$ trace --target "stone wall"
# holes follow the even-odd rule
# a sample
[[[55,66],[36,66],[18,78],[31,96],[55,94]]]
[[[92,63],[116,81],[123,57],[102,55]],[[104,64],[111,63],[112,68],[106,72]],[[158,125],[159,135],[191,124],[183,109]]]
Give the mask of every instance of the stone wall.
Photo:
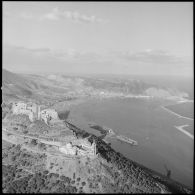
[[[46,109],[41,111],[41,110],[40,106],[35,104],[36,103],[32,103],[16,102],[18,103],[13,103],[12,110],[13,114],[23,114],[28,115],[31,122],[33,122],[35,120],[43,120],[47,125],[51,119],[58,119],[58,115],[56,111],[53,109]]]

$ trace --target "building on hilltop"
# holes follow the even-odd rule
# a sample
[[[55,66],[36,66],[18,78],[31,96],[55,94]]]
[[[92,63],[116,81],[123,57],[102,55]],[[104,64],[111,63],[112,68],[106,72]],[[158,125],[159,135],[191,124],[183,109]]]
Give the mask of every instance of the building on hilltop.
[[[85,139],[81,142],[80,143],[81,149],[79,151],[80,154],[83,155],[89,155],[96,156],[96,144],[94,141],[92,144],[86,139]]]
[[[71,155],[76,155],[77,153],[77,148],[74,146],[73,146],[71,142],[69,143],[66,144],[66,145],[59,147],[59,151],[66,154]]]
[[[41,111],[41,106],[38,105],[34,103],[15,102],[17,103],[13,103],[12,108],[13,115],[14,114],[23,114],[28,115],[31,122],[35,121],[36,120],[43,120],[47,125],[51,119],[58,119],[58,113],[53,109],[45,109]]]
[[[59,151],[61,151],[61,152],[69,155],[73,155],[88,156],[94,156],[98,155],[96,153],[96,144],[94,141],[92,144],[86,139],[75,139],[63,146],[59,147]]]
[[[36,105],[35,103],[31,103],[17,102],[18,103],[13,103],[12,108],[13,115],[14,114],[23,114],[28,115],[31,122],[32,122],[37,119],[39,120],[40,118],[40,106]]]
[[[41,112],[41,107],[38,105],[34,103],[28,103],[27,106],[27,110],[29,110],[33,113],[34,117],[34,118],[39,120],[41,116],[40,113],[41,113],[40,110]]]
[[[88,140],[87,138],[83,139],[75,139],[73,143],[78,146],[80,146],[81,150],[80,148],[79,152],[81,155],[85,154],[83,155],[87,154],[92,155],[96,155],[96,143],[94,142],[91,144]]]
[[[41,111],[40,116],[41,114],[41,119],[47,124],[48,124],[50,120],[54,119],[58,119],[58,113],[53,109],[45,109]]]

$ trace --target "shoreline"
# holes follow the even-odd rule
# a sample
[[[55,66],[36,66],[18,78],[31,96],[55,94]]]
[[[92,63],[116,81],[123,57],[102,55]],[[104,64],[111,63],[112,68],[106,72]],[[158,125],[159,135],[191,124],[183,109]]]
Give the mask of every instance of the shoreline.
[[[113,128],[113,129],[115,132],[116,130],[116,134],[120,134],[120,132],[118,130],[119,128],[114,129],[114,126],[109,126],[110,125],[112,124],[110,124],[105,122],[105,123],[100,120],[97,120],[96,122],[95,118],[89,118],[91,119],[87,121],[86,124],[88,127],[88,123],[94,123],[98,124],[102,126],[104,125],[108,125],[108,126],[109,127]],[[124,148],[128,147],[130,146],[131,148],[130,144],[129,146],[127,144],[123,144],[123,145],[118,142],[115,141],[116,137],[114,136],[112,136],[110,140],[110,138],[106,139],[106,137],[102,140],[105,141],[112,142],[117,145],[118,143],[119,147],[117,148],[121,148],[125,147]],[[122,150],[116,150],[122,153],[124,155],[129,157],[126,158],[130,158],[130,156],[126,155],[127,154],[125,150],[124,151]],[[140,152],[141,155],[143,153],[139,151],[140,146],[141,148],[142,146],[141,142],[140,145],[139,149],[138,147],[138,152]],[[132,160],[133,158],[135,161],[139,162],[141,161],[137,161],[138,160],[134,157],[131,157]],[[173,128],[175,127],[173,126],[178,124],[176,123],[172,125],[172,130]],[[165,118],[170,117],[168,113],[167,115],[166,112],[164,113],[168,116]],[[177,120],[177,117],[172,117],[172,118]],[[161,174],[165,173],[162,171],[160,171]],[[175,181],[181,181],[177,178],[176,178],[177,180]],[[160,109],[159,110],[162,112],[165,112]],[[134,148],[136,149],[133,149],[134,152],[137,148]],[[160,107],[160,105],[158,105],[158,109]],[[97,132],[98,134],[99,137],[99,132]],[[89,130],[86,131],[90,132]],[[176,166],[179,166],[179,162],[178,165]],[[96,105],[95,109],[97,107]],[[86,108],[84,107],[82,107],[82,108]],[[189,121],[185,122],[188,123],[188,122]],[[180,174],[179,172],[178,176]],[[89,104],[92,105],[94,104]],[[102,104],[105,105],[107,104]],[[79,123],[78,126],[79,128]],[[93,101],[92,103],[94,103]],[[85,118],[81,118],[83,119]],[[178,125],[180,125],[179,123]],[[176,131],[175,133],[177,133]],[[187,137],[186,139],[188,139]],[[150,142],[149,140],[148,142]],[[156,168],[155,170],[157,170]],[[183,180],[182,178],[181,180]],[[86,107],[87,108],[87,105]],[[85,119],[87,120],[86,118]],[[182,123],[181,124],[182,126]],[[182,135],[181,136],[182,138]],[[128,150],[127,151],[128,153]],[[144,162],[143,163],[144,165]]]
[[[185,134],[192,139],[194,139],[194,135],[193,135],[184,129],[184,127],[190,126],[187,124],[185,125],[177,126],[173,126],[180,131]]]
[[[161,108],[170,113],[171,114],[172,114],[178,117],[178,118],[182,118],[190,120],[195,120],[192,118],[186,117],[178,114],[163,106],[161,106]]]
[[[124,162],[124,158],[126,162],[128,162],[134,166],[136,167],[134,168],[142,169],[142,171],[147,173],[149,177],[150,177],[156,180],[156,182],[159,182],[167,187],[171,187],[174,193],[175,189],[178,192],[185,192],[186,194],[186,190],[192,191],[193,190],[191,187],[177,181],[172,178],[167,178],[166,175],[147,167],[146,166],[135,161],[130,158],[126,157],[120,152],[118,152],[110,146],[111,145],[105,142],[105,141],[94,135],[90,133],[88,133],[92,136],[88,139],[96,140],[97,144],[97,146],[101,148],[101,151],[103,147],[103,149],[102,153],[100,152],[104,157],[103,158],[107,159],[107,157],[112,158],[113,156],[113,159],[115,155],[119,157],[119,159],[123,159],[123,164]],[[73,125],[73,129],[70,129],[76,132],[82,131],[86,131],[84,130],[82,130],[78,127],[68,122],[72,127]],[[114,163],[118,164],[116,160],[113,160]],[[125,164],[124,167],[126,164],[125,162]],[[122,171],[124,171],[123,169]],[[190,191],[189,193],[191,193]],[[114,154],[111,154],[112,153]]]

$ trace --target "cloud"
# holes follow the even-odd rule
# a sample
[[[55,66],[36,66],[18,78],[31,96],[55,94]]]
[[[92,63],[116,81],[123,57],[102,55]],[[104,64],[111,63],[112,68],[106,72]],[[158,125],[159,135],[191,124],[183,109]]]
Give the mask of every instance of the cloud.
[[[27,19],[25,20],[34,19],[39,19],[39,17],[32,14],[33,13],[29,13],[23,12],[18,14],[6,11],[4,11],[3,16],[6,18],[23,19]]]
[[[58,8],[54,8],[51,12],[48,13],[43,15],[42,18],[43,21],[45,19],[52,20],[69,19],[73,21],[79,22],[94,23],[103,23],[107,22],[106,20],[99,18],[95,16],[94,15],[90,16],[83,14],[80,13],[76,11],[63,11]]]
[[[160,64],[169,63],[175,63],[179,61],[179,58],[175,56],[170,54],[169,52],[161,50],[152,50],[148,49],[145,51],[139,52],[131,54],[129,53],[123,54],[122,57],[130,61],[135,61],[149,63],[156,63]]]
[[[72,49],[66,50],[53,50],[49,48],[31,48],[21,47],[10,45],[3,45],[3,67],[13,71],[22,72],[48,72],[46,71],[55,72],[76,72],[80,73],[101,72],[103,69],[108,71],[110,70],[109,66],[105,67],[106,64],[104,62],[98,61],[101,58],[92,53],[76,51]]]
[[[100,53],[80,51],[73,49],[59,50],[55,50],[48,48],[28,48],[19,46],[7,45],[3,45],[3,66],[9,69],[24,71],[55,71],[53,72],[60,71],[64,72],[68,71],[88,73],[97,72],[101,73],[105,72],[109,73],[132,74],[142,74],[149,75],[153,74],[158,75],[184,75],[191,76],[193,73],[193,66],[192,59],[186,58],[180,58],[169,53],[165,51],[159,50],[157,51],[151,50],[139,52],[132,54],[127,53],[125,54],[117,53],[113,53],[109,55],[109,53],[102,54]]]
[[[42,52],[40,53],[45,52],[43,53],[48,52],[52,51],[48,48],[28,48],[21,46],[15,46],[7,45],[3,47],[6,48],[10,48],[8,47],[13,48],[15,48],[17,50],[22,50],[30,52],[35,52],[33,53]]]
[[[3,52],[6,56],[8,53],[11,57],[12,54],[14,54],[14,56],[30,56],[37,59],[37,60],[40,59],[50,58],[57,60],[57,61],[66,62],[70,61],[75,62],[88,62],[101,60],[101,56],[97,54],[92,52],[88,52],[80,51],[74,49],[58,50],[53,50],[49,48],[28,48],[21,46],[16,46],[5,44],[3,47]],[[13,59],[12,57],[11,61]]]
[[[41,16],[42,21],[43,20],[45,19],[52,20],[59,20],[60,18],[60,14],[58,10],[58,8],[54,8],[56,9],[53,9],[53,11],[45,14]]]
[[[23,19],[27,20],[32,19],[34,19],[38,21],[42,21],[46,20],[53,21],[57,21],[61,20],[66,19],[76,22],[83,23],[107,23],[108,21],[104,19],[102,19],[96,16],[92,15],[89,16],[89,15],[78,13],[80,12],[74,11],[65,10],[63,11],[56,7],[52,10],[50,12],[37,15],[30,13],[23,12],[18,14],[19,15],[15,14],[14,15],[6,11],[4,14],[5,17],[9,17]]]
[[[40,71],[47,70],[55,70],[55,68],[60,68],[64,64],[62,60],[59,59],[61,58],[56,58],[53,52],[50,48],[28,48],[19,46],[5,45],[7,46],[3,46],[3,65],[8,67],[11,69],[21,71],[21,70],[28,71],[37,71],[42,70]]]
[[[148,49],[146,50],[141,52],[133,53],[134,54],[128,53],[122,54],[121,57],[129,61],[133,61],[145,63],[160,64],[174,64],[183,63],[184,61],[182,57],[180,57],[173,55],[166,51],[162,50],[154,50]]]

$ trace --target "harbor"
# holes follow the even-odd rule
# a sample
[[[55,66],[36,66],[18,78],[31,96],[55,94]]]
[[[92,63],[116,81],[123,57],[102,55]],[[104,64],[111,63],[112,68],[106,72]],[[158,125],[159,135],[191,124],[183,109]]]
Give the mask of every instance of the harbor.
[[[119,140],[130,144],[136,146],[138,145],[138,142],[130,138],[126,137],[122,135],[120,135],[115,137]]]

